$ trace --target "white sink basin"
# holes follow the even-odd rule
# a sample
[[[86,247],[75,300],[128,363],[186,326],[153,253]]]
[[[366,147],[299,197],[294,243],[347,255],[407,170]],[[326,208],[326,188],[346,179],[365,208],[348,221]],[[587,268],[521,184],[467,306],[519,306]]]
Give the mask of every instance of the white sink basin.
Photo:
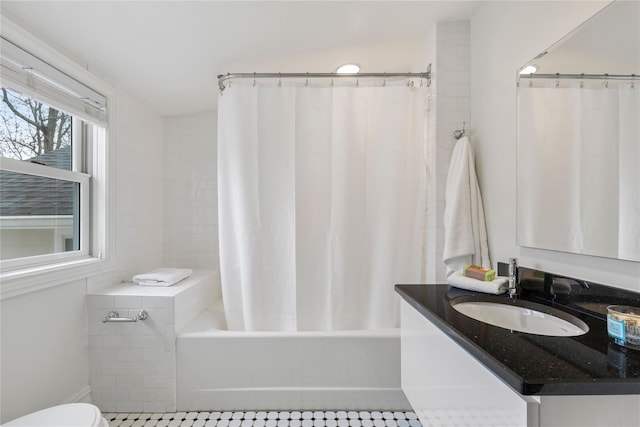
[[[511,300],[504,298],[497,299],[490,297],[460,297],[452,300],[451,305],[457,311],[476,320],[507,329],[533,334],[552,336],[576,336],[588,333],[589,327],[583,321],[565,312],[539,304],[520,300]]]

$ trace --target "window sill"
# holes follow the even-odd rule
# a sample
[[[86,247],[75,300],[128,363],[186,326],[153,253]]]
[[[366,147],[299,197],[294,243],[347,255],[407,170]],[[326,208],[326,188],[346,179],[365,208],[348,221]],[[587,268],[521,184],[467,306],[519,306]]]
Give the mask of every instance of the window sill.
[[[4,271],[0,272],[0,300],[1,300],[39,291],[64,284],[76,280],[84,279],[90,276],[106,272],[108,269],[106,260],[92,257],[78,259],[40,266]]]

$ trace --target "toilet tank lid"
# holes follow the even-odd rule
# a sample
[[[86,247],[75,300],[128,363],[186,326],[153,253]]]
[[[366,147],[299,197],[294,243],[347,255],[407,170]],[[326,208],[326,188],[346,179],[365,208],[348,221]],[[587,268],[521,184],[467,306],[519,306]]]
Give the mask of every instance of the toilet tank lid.
[[[64,427],[102,427],[102,415],[100,410],[94,405],[85,403],[73,403],[56,406],[44,409],[21,417],[2,425],[2,427]]]

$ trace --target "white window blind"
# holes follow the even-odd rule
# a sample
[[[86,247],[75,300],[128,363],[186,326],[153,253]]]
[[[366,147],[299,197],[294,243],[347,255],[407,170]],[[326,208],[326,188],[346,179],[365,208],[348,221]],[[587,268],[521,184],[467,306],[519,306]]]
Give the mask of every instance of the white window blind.
[[[53,106],[88,122],[105,126],[108,122],[107,105],[106,97],[35,56],[7,39],[0,37],[0,62],[1,68],[0,79],[2,86],[10,88],[39,101]]]

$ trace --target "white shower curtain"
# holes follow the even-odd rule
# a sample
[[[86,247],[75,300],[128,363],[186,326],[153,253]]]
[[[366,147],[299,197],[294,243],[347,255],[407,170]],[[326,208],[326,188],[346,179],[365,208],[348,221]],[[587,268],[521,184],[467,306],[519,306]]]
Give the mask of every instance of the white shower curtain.
[[[424,160],[424,88],[386,82],[386,87],[369,87],[364,85],[309,87],[299,83],[256,84],[235,81],[219,97],[218,178],[221,279],[228,326],[233,330],[321,330],[385,328],[397,326],[397,299],[392,286],[397,283],[415,283],[421,281],[425,217],[426,184]]]
[[[639,170],[640,152],[638,119],[640,100],[637,88],[632,88],[628,82],[617,83],[611,82],[609,88],[598,81],[584,81],[581,88],[577,81],[561,81],[556,88],[554,82],[536,82],[534,88],[524,85],[519,88],[518,116],[528,118],[519,122],[518,195],[518,217],[523,220],[518,222],[518,241],[525,246],[534,246],[602,256],[612,256],[625,259],[637,259],[640,255],[640,225],[636,219],[640,210],[640,174]]]

